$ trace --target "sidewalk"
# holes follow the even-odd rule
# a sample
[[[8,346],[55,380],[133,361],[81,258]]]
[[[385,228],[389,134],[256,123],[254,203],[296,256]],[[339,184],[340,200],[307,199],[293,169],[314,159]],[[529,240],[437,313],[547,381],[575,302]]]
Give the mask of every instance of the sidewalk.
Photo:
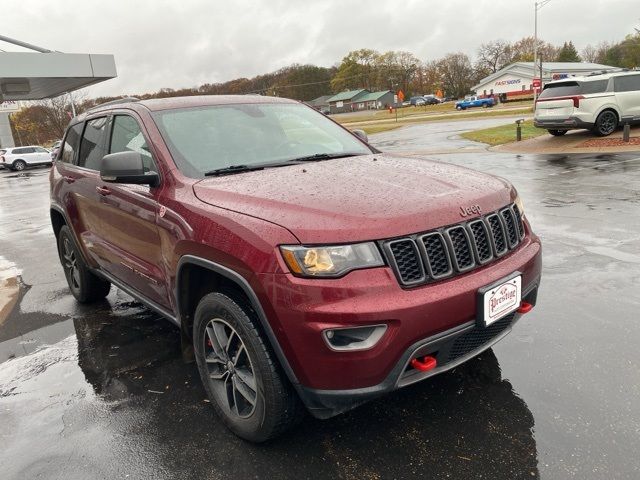
[[[489,148],[489,150],[502,152],[517,153],[555,154],[560,153],[610,153],[640,151],[640,126],[631,127],[631,143],[623,144],[622,140],[623,132],[621,128],[608,137],[599,137],[586,130],[580,130],[570,131],[562,137],[555,137],[549,134],[519,142],[514,142]]]

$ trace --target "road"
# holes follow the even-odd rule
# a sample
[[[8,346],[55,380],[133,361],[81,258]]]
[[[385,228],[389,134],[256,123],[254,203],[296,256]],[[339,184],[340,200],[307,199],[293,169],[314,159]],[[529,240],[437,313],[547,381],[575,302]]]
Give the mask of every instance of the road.
[[[514,327],[514,331],[485,354],[454,370],[402,390],[325,422],[307,418],[302,425],[282,438],[262,446],[246,444],[227,432],[208,405],[194,366],[182,362],[177,329],[113,288],[106,302],[90,307],[78,306],[68,292],[49,225],[47,171],[39,168],[21,175],[0,171],[0,279],[19,278],[16,305],[0,324],[0,462],[3,479],[57,478],[61,479],[144,478],[162,479],[291,478],[355,478],[632,479],[640,478],[640,367],[638,315],[640,304],[640,154],[610,155],[513,155],[455,149],[471,145],[451,137],[447,124],[409,127],[372,137],[372,142],[384,150],[417,154],[431,149],[435,138],[452,153],[435,158],[498,174],[514,182],[524,200],[526,214],[544,243],[544,270],[538,306]]]

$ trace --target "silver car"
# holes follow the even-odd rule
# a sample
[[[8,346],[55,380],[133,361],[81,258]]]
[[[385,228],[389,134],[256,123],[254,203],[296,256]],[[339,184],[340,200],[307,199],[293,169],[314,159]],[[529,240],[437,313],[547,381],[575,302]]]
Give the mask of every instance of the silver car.
[[[43,165],[52,165],[52,160],[50,151],[40,146],[22,146],[24,147],[4,148],[0,151],[0,168],[6,168],[17,171],[21,171],[30,166]]]

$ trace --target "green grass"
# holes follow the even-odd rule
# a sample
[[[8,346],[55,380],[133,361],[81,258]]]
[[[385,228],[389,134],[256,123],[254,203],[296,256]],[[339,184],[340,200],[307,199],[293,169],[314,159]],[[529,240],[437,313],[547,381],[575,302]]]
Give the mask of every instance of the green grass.
[[[531,108],[525,108],[509,111],[504,111],[496,109],[480,109],[476,112],[462,115],[458,113],[433,117],[410,117],[398,118],[398,123],[393,120],[378,122],[363,122],[341,121],[342,125],[350,129],[362,129],[368,134],[372,134],[394,129],[407,125],[437,121],[462,120],[478,118],[525,115],[531,114]]]
[[[369,135],[386,131],[392,130],[400,127],[405,124],[400,123],[396,123],[390,124],[386,123],[379,125],[365,125],[360,127],[354,128],[349,127],[351,130],[356,129],[360,129],[365,131]]]
[[[494,146],[509,143],[516,141],[516,127],[515,123],[510,123],[505,125],[468,132],[461,134],[463,138],[474,141],[483,143]],[[546,130],[534,127],[532,121],[527,121],[522,124],[522,139],[524,140],[536,137],[545,134]]]

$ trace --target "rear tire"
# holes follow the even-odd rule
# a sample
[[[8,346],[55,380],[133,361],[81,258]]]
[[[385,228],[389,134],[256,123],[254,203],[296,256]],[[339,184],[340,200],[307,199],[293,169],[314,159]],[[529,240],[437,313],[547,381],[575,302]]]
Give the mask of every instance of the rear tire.
[[[71,292],[78,302],[83,303],[89,303],[104,299],[108,295],[110,288],[110,282],[106,281],[92,273],[85,263],[81,255],[68,226],[63,225],[58,235],[58,251],[60,260]]]
[[[605,110],[598,115],[595,125],[594,129],[594,133],[600,136],[608,136],[614,132],[618,125],[618,118],[616,113],[610,110]]]
[[[23,171],[26,167],[26,162],[25,162],[22,160],[17,160],[15,161],[14,161],[11,168],[16,171]]]
[[[194,315],[193,336],[195,357],[205,390],[217,414],[225,425],[239,437],[252,442],[263,442],[280,434],[297,423],[302,416],[303,411],[299,398],[281,371],[258,329],[254,312],[240,301],[235,300],[221,293],[209,293],[201,299]]]
[[[567,130],[548,130],[548,133],[554,136],[558,136],[557,137],[565,135],[567,132]]]

